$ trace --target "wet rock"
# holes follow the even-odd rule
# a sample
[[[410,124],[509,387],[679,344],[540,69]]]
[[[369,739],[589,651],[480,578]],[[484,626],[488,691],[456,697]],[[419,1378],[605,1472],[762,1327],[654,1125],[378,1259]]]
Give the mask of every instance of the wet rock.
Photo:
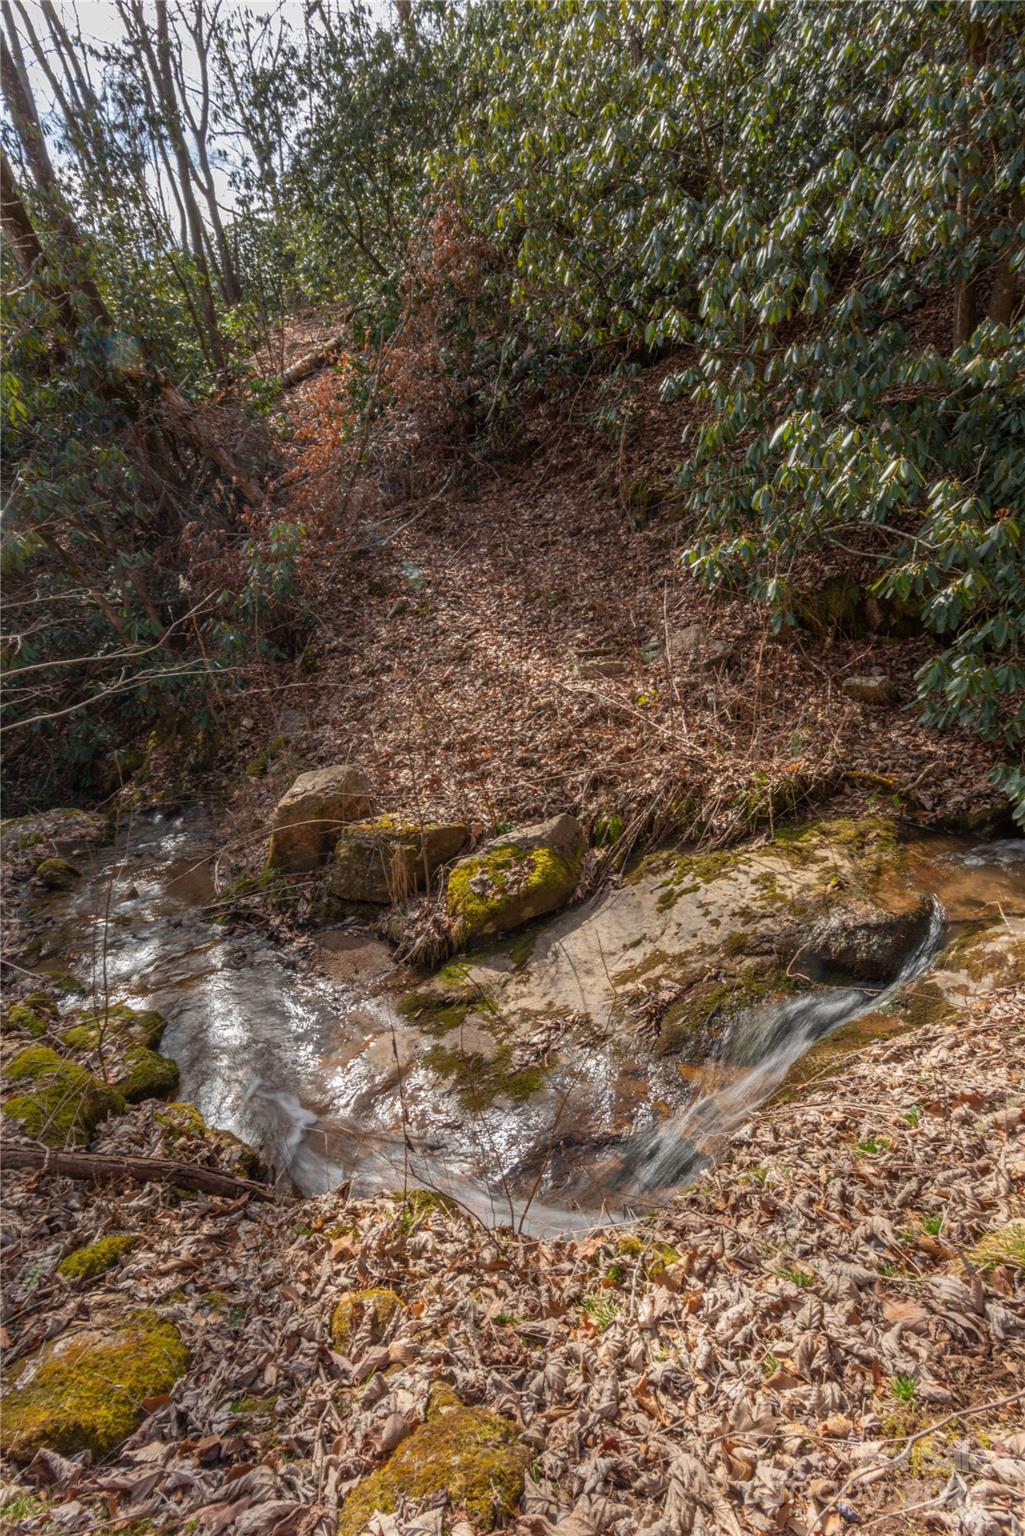
[[[792,930],[784,937],[784,948],[792,955],[792,965],[802,968],[812,967],[856,981],[869,982],[890,982],[896,977],[909,954],[928,932],[932,908],[930,898],[922,897],[898,912],[889,911],[866,900],[844,901],[823,917],[800,929]]]
[[[343,824],[366,817],[371,809],[370,786],[362,771],[351,765],[335,765],[300,775],[279,802],[275,812],[268,856],[268,866],[283,872],[304,872],[317,868],[329,853]]]
[[[491,841],[475,854],[459,862],[448,877],[447,906],[457,944],[464,944],[476,937],[510,931],[541,915],[555,911],[570,899],[579,879],[586,845],[583,829],[574,816],[562,815]]]
[[[72,1333],[48,1346],[27,1362],[3,1397],[0,1444],[16,1461],[29,1462],[40,1448],[48,1448],[69,1455],[88,1449],[98,1460],[116,1449],[146,1417],[145,1400],[167,1392],[188,1367],[189,1353],[175,1328],[151,1312],[140,1312],[117,1327]]]
[[[886,705],[894,702],[898,694],[892,682],[886,674],[877,673],[844,679],[840,689],[847,698],[871,705]]]
[[[7,1066],[5,1075],[10,1082],[24,1085],[23,1090],[3,1102],[3,1114],[19,1123],[26,1134],[53,1147],[86,1145],[95,1126],[110,1114],[123,1112],[125,1104],[123,1096],[84,1068],[46,1047],[34,1046],[21,1051]]]
[[[489,1532],[505,1524],[519,1503],[530,1453],[518,1442],[518,1430],[512,1421],[487,1409],[465,1407],[449,1389],[435,1390],[427,1418],[392,1454],[385,1464],[350,1493],[341,1510],[336,1536],[359,1536],[376,1510],[386,1515],[395,1513],[406,1501],[427,1501],[446,1496],[451,1507],[463,1510],[474,1532]]]
[[[330,893],[344,900],[385,904],[402,901],[412,892],[424,888],[437,867],[458,855],[467,840],[467,827],[461,824],[404,822],[382,815],[374,820],[358,822],[345,828],[338,840],[328,881]]]
[[[44,859],[36,868],[36,875],[48,889],[61,891],[71,889],[81,877],[81,871],[68,860],[57,856]]]

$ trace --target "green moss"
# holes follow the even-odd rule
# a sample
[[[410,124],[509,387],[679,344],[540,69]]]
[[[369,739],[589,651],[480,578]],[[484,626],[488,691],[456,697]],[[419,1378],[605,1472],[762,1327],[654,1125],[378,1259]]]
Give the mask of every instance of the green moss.
[[[489,1059],[479,1053],[445,1046],[437,1042],[424,1054],[424,1063],[439,1076],[451,1078],[453,1088],[462,1107],[468,1110],[479,1110],[489,1107],[497,1098],[504,1098],[516,1103],[523,1103],[542,1087],[546,1075],[543,1068],[537,1066],[513,1070],[511,1065],[512,1045],[505,1041],[498,1048],[494,1057]]]
[[[425,1033],[440,1037],[463,1025],[472,1013],[491,1010],[483,997],[477,1007],[470,1000],[462,998],[457,999],[446,993],[422,990],[406,994],[398,1000],[397,1009],[401,1016],[414,1023]]]
[[[118,1076],[115,1087],[129,1103],[137,1103],[145,1099],[165,1097],[177,1088],[179,1081],[179,1070],[176,1062],[145,1047],[139,1046],[130,1049],[127,1054],[125,1064],[128,1069],[124,1076]]]
[[[82,1014],[79,1029],[92,1031],[89,1044],[94,1045],[102,1039],[117,1038],[134,1042],[152,1049],[158,1044],[167,1026],[165,1017],[155,1010],[137,1010],[123,1003],[110,1006],[106,1009],[95,1009]],[[65,1042],[71,1043],[65,1034]]]
[[[64,1258],[57,1266],[57,1271],[63,1278],[73,1281],[87,1281],[102,1274],[115,1265],[121,1256],[136,1245],[140,1239],[134,1234],[113,1234],[90,1245],[75,1250]]]
[[[67,995],[85,993],[87,989],[86,984],[76,975],[69,971],[49,973],[48,977],[49,983],[60,992]]]
[[[344,1355],[350,1347],[354,1336],[363,1328],[369,1318],[369,1341],[374,1344],[380,1339],[398,1312],[402,1310],[404,1305],[400,1297],[389,1289],[372,1288],[345,1294],[338,1300],[331,1317],[331,1336],[334,1349]]]
[[[27,1462],[43,1447],[69,1455],[88,1448],[98,1460],[113,1451],[143,1421],[145,1400],[168,1391],[187,1368],[190,1356],[176,1329],[149,1312],[140,1312],[115,1330],[71,1336],[46,1349],[37,1357],[38,1367],[25,1386],[5,1391],[0,1442],[13,1459]]]
[[[268,766],[284,751],[288,744],[288,738],[283,735],[278,735],[269,742],[267,746],[260,750],[245,766],[245,774],[250,777],[259,777],[266,773]]]
[[[661,1054],[672,1054],[702,1036],[709,1028],[718,1033],[728,1020],[743,1011],[763,1005],[798,988],[798,980],[781,972],[772,972],[767,975],[740,974],[721,981],[708,980],[689,987],[683,995],[670,1005],[663,1017],[656,1049]]]
[[[538,927],[531,927],[524,931],[507,949],[508,956],[515,970],[519,971],[525,968],[532,956],[540,931]]]
[[[783,1087],[770,1103],[788,1102],[799,1087],[810,1081],[827,1080],[836,1076],[850,1059],[872,1044],[905,1033],[911,1026],[907,1020],[892,1010],[870,1012],[836,1029],[818,1041],[791,1067]]]
[[[572,892],[579,877],[581,858],[569,859],[546,847],[524,850],[511,843],[463,861],[451,871],[447,889],[447,908],[459,943],[465,943],[475,936],[517,926],[551,907],[543,904],[550,898],[553,905]]]
[[[81,1067],[45,1047],[35,1046],[22,1051],[8,1064],[7,1075],[11,1081],[32,1084],[31,1090],[7,1100],[3,1106],[3,1113],[21,1124],[26,1133],[50,1146],[85,1145],[96,1125],[109,1114],[124,1111],[124,1099],[118,1092]]]
[[[973,924],[948,944],[939,961],[941,967],[961,974],[978,984],[984,983],[991,988],[1025,985],[1025,946],[1020,944],[1010,945],[1000,941],[1006,932],[1002,925]]]
[[[645,1250],[645,1244],[635,1236],[626,1236],[618,1240],[616,1247],[616,1254],[627,1257],[639,1257]]]
[[[219,1156],[219,1160],[230,1167],[232,1172],[254,1180],[264,1179],[267,1171],[258,1153],[246,1143],[231,1133],[210,1127],[195,1106],[176,1101],[153,1113],[154,1123],[161,1127],[162,1139],[169,1150],[174,1150],[180,1141],[187,1138],[196,1138],[205,1141]]]
[[[339,1518],[338,1536],[360,1536],[374,1511],[394,1514],[403,1500],[422,1501],[445,1495],[453,1512],[463,1514],[476,1532],[493,1531],[514,1513],[521,1495],[528,1458],[526,1450],[517,1444],[516,1424],[486,1409],[463,1407],[449,1395],[445,1406],[438,1404],[422,1425],[395,1451],[383,1467],[362,1482],[346,1499]]]
[[[1025,1271],[1025,1220],[1018,1219],[1010,1222],[985,1234],[968,1254],[970,1262],[976,1269],[985,1270],[1001,1265]]]
[[[417,1218],[426,1216],[438,1211],[451,1215],[459,1214],[460,1209],[456,1201],[440,1192],[428,1189],[414,1188],[403,1192],[395,1192],[392,1197],[397,1202],[401,1202],[408,1212]]]
[[[230,1410],[235,1416],[246,1418],[271,1416],[275,1414],[278,1400],[277,1395],[263,1396],[252,1394],[246,1394],[231,1403]]]
[[[893,1013],[909,1027],[914,1028],[938,1022],[953,1013],[953,1007],[942,989],[935,981],[918,979],[910,983],[907,987],[889,1006],[889,1011]]]
[[[4,1026],[8,1029],[28,1034],[35,1038],[39,1038],[46,1033],[49,1026],[48,1020],[36,1012],[25,1002],[20,1002],[11,1006],[4,1015]]]
[[[51,857],[42,861],[36,868],[35,873],[50,890],[65,890],[71,888],[81,876],[81,871],[68,860],[58,857]]]
[[[43,991],[35,991],[28,994],[21,1000],[24,1006],[29,1008],[37,1014],[49,1019],[54,1019],[58,1016],[59,1008],[57,1001],[50,992]]]

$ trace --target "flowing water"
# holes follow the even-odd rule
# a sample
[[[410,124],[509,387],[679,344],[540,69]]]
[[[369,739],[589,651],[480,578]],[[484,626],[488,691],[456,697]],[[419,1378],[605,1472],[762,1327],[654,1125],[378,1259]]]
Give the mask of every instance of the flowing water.
[[[160,1049],[180,1064],[180,1097],[196,1105],[209,1123],[246,1139],[304,1193],[316,1193],[350,1179],[357,1191],[421,1184],[449,1191],[489,1219],[522,1221],[540,1231],[592,1224],[599,1215],[629,1214],[656,1202],[689,1176],[720,1138],[780,1084],[793,1064],[817,1039],[885,1002],[932,966],[951,923],[996,911],[1025,917],[1025,840],[1013,839],[974,847],[949,840],[928,853],[926,887],[934,892],[932,923],[889,988],[825,987],[780,1004],[754,1009],[734,1020],[704,1072],[686,1085],[672,1062],[639,1065],[621,1050],[570,1052],[537,1093],[522,1103],[502,1101],[471,1115],[424,1061],[425,1039],[395,1008],[396,997],[412,980],[394,971],[388,948],[367,928],[351,925],[322,935],[312,960],[289,964],[265,936],[231,934],[214,922],[216,815],[202,807],[179,813],[138,817],[119,845],[81,860],[86,876],[73,891],[40,897],[33,911],[44,965],[74,970],[91,983],[94,995],[156,1008],[170,1020]],[[590,919],[588,908],[554,921],[558,955]],[[574,983],[587,991],[586,969],[573,964]]]

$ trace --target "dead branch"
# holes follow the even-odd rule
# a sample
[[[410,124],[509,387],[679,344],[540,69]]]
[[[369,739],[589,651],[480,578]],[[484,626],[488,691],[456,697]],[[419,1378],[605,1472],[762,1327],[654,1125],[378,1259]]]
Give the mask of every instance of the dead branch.
[[[161,1158],[108,1156],[85,1153],[73,1153],[32,1146],[2,1144],[2,1162],[7,1169],[32,1169],[55,1176],[98,1181],[126,1178],[139,1182],[159,1182],[235,1198],[247,1194],[259,1201],[273,1201],[281,1198],[279,1192],[267,1185],[191,1164]]]

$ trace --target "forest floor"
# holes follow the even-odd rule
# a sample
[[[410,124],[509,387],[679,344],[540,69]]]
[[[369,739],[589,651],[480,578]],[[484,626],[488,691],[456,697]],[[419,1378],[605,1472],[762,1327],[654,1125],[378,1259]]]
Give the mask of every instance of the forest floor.
[[[277,419],[287,468],[276,484],[276,514],[308,528],[295,616],[308,639],[299,662],[267,664],[231,715],[220,768],[235,771],[240,824],[264,817],[297,769],[339,761],[359,762],[375,786],[382,811],[445,815],[482,829],[568,810],[586,818],[608,813],[651,830],[722,839],[745,834],[828,794],[838,815],[883,802],[923,824],[978,822],[999,799],[988,780],[998,754],[964,732],[927,729],[914,708],[914,673],[935,650],[931,638],[869,632],[860,607],[842,632],[826,610],[872,571],[853,555],[827,570],[817,554],[791,574],[809,609],[804,626],[773,637],[765,611],[738,593],[705,591],[680,564],[687,533],[676,513],[674,479],[687,407],[661,403],[658,390],[669,362],[622,386],[577,380],[530,409],[507,456],[484,461],[443,441],[422,441],[408,421],[360,458],[341,441],[338,373],[324,370],[289,393]],[[845,682],[874,673],[886,676],[890,700],[872,705],[845,696]],[[598,420],[611,406],[627,426],[611,439]],[[316,328],[305,327],[293,348],[315,344]]]
[[[43,1450],[0,1486],[5,1531],[264,1536],[482,1536],[495,1520],[520,1536],[833,1536],[847,1528],[893,1536],[951,1530],[966,1536],[1020,1536],[1025,1483],[1025,1030],[1025,995],[1007,989],[957,1018],[872,1047],[845,1067],[842,1082],[810,1084],[791,1102],[767,1106],[731,1137],[715,1170],[640,1224],[556,1241],[488,1228],[424,1193],[349,1203],[344,1191],[305,1201],[187,1196],[154,1184],[91,1187],[47,1174],[8,1172],[3,1185],[9,1386],[44,1340],[85,1337],[144,1306],[175,1328],[191,1355],[186,1375],[147,1401],[141,1427],[111,1456]],[[159,1149],[161,1107],[150,1102],[100,1126],[93,1152],[150,1154]],[[127,1231],[136,1241],[116,1266],[87,1282],[60,1278],[57,1261],[83,1245]],[[341,1299],[370,1290],[390,1293],[385,1308],[351,1312],[349,1333],[331,1332]],[[439,1409],[440,1383],[474,1412]]]

